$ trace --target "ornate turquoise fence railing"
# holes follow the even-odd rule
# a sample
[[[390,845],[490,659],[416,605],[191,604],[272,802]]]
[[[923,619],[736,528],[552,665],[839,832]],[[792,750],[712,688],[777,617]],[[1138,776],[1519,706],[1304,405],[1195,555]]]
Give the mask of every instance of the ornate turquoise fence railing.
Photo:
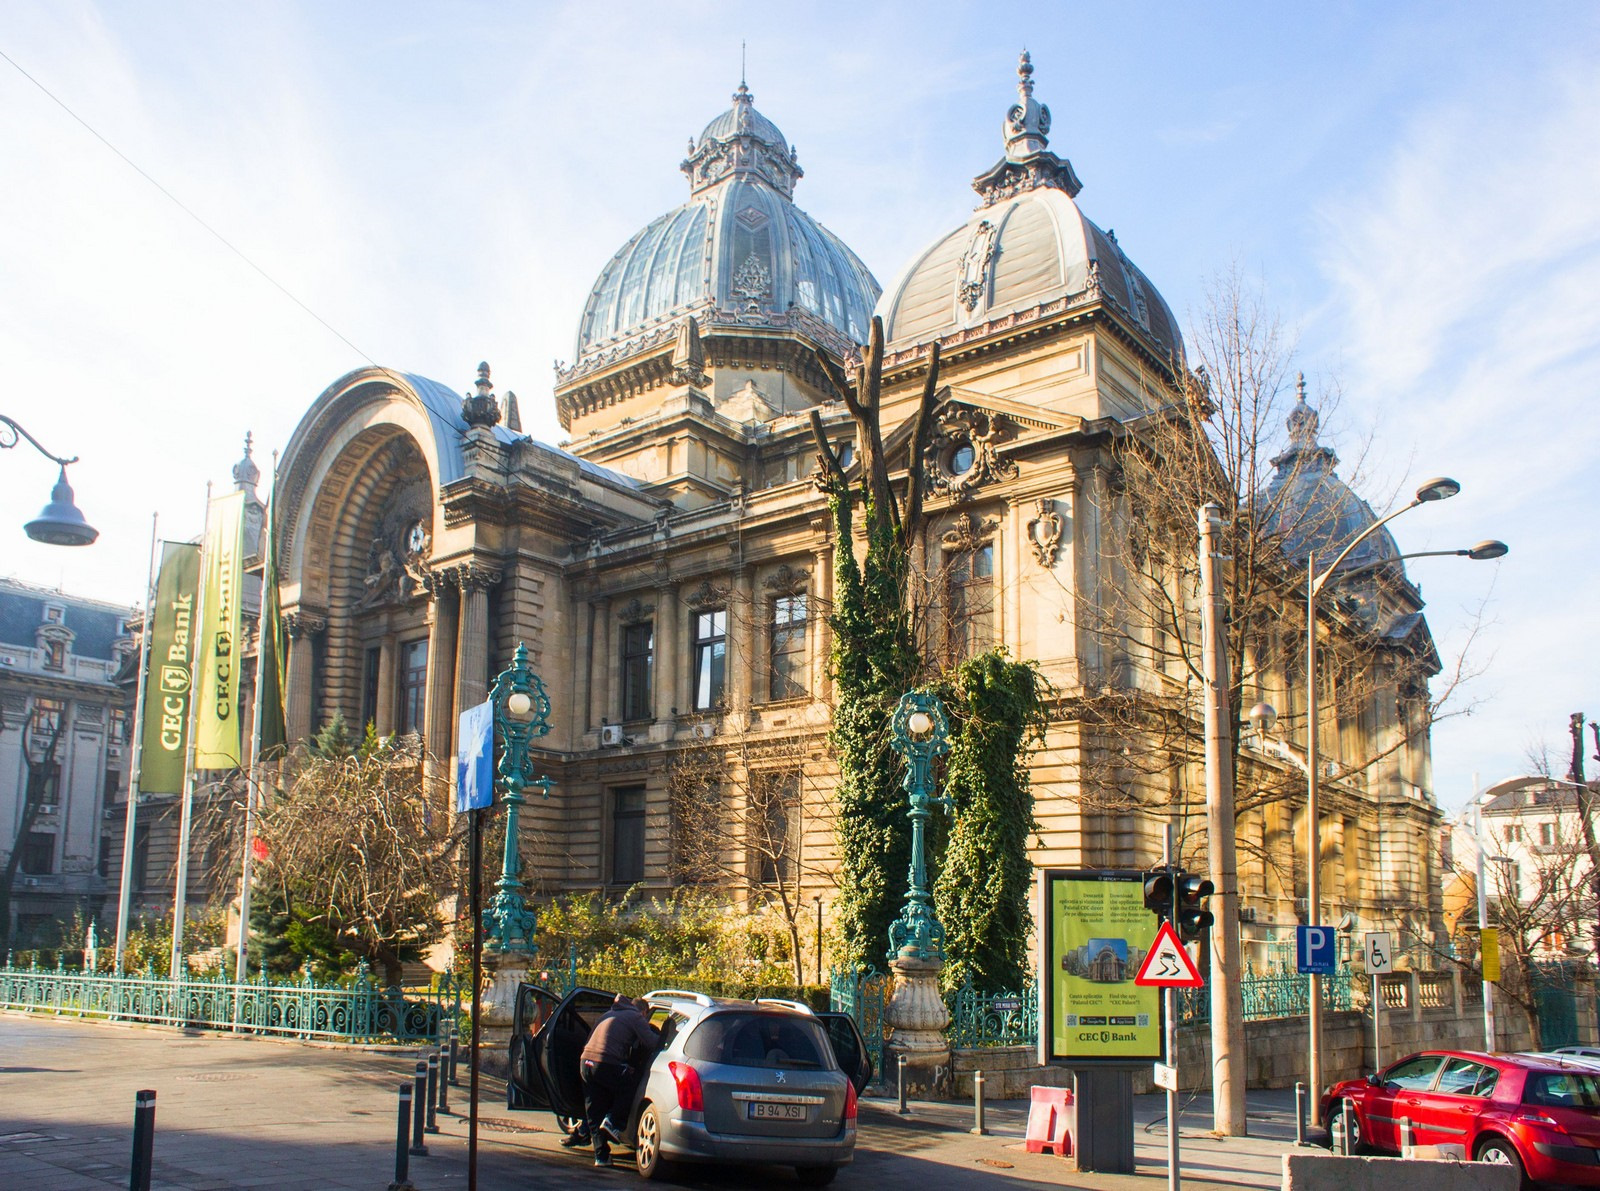
[[[178,1026],[227,1029],[323,1040],[418,1042],[436,1038],[442,1023],[459,1015],[463,989],[449,974],[439,979],[427,992],[404,994],[397,988],[382,989],[372,983],[364,967],[349,985],[320,985],[306,978],[233,983],[218,977],[173,979],[6,966],[0,969],[0,1008],[64,1015],[147,1022]]]
[[[1028,1045],[1036,1045],[1039,1007],[1037,986],[1029,980],[1019,993],[981,994],[968,983],[946,996],[951,1020],[946,1032],[951,1047],[965,1048]]]
[[[830,973],[830,1007],[833,1011],[846,1013],[854,1019],[873,1058],[875,1070],[881,1078],[885,1073],[885,1010],[891,986],[890,977],[873,966],[859,969],[833,969]]]
[[[1258,974],[1248,964],[1241,982],[1245,1020],[1261,1020],[1302,1015],[1309,1013],[1310,997],[1310,980],[1304,975],[1274,967],[1264,974]],[[1210,1022],[1210,985],[1197,989],[1179,990],[1179,1025],[1204,1024]],[[1324,978],[1322,985],[1323,1003],[1325,1011],[1342,1011],[1352,1009],[1352,975],[1349,969],[1341,968],[1335,975]]]

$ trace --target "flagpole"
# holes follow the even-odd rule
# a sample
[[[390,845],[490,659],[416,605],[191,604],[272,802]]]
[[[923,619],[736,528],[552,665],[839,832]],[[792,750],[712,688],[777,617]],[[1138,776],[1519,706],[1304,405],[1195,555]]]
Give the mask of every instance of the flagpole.
[[[114,970],[120,974],[123,969],[131,905],[137,810],[142,764],[146,677],[155,600],[156,552],[158,537],[158,513],[153,513],[150,553],[144,616],[136,678],[136,700],[121,872],[115,949]]]
[[[259,604],[250,761],[247,771],[247,792],[243,855],[241,866],[240,920],[236,959],[236,982],[242,984],[246,979],[248,968],[249,918],[252,887],[252,855],[254,835],[254,813],[259,797],[259,773],[267,650],[268,615],[275,602],[269,599],[266,584],[277,581],[270,559],[273,539],[276,490],[276,452],[274,452],[273,486],[268,496],[265,525],[260,543],[263,581]],[[276,625],[271,625],[270,631],[276,632]]]
[[[209,562],[205,553],[211,522],[212,484],[208,481],[206,489],[206,510],[201,552],[196,605],[197,616],[191,632],[191,684],[185,762],[185,784],[181,809],[174,902],[174,915],[169,977],[177,981],[182,975],[184,926],[185,922],[193,797],[196,783],[195,769],[199,700],[196,696],[201,663],[201,630],[205,617]]]

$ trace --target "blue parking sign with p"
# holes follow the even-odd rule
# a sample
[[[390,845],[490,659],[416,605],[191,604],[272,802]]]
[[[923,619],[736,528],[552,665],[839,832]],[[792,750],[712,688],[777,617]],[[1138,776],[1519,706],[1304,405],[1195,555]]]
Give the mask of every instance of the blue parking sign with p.
[[[1336,969],[1336,933],[1333,927],[1323,926],[1298,926],[1296,932],[1297,971],[1301,974],[1332,975]]]

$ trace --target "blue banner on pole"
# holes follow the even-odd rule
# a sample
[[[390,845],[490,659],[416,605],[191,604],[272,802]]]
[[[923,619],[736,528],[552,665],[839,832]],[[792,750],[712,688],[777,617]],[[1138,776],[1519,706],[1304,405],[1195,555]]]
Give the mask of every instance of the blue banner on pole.
[[[1333,975],[1336,970],[1336,934],[1333,928],[1325,926],[1298,926],[1296,930],[1297,971],[1301,974]]]
[[[491,700],[463,711],[459,720],[458,778],[456,804],[457,812],[488,807],[492,804],[494,783],[493,762],[493,705]]]

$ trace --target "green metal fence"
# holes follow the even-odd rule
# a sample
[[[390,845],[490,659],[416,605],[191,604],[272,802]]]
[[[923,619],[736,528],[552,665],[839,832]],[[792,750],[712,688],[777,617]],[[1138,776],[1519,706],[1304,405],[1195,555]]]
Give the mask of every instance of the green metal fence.
[[[1241,982],[1245,1020],[1262,1020],[1309,1014],[1310,1000],[1310,980],[1305,975],[1274,965],[1263,973],[1258,973],[1247,963]],[[1322,978],[1322,995],[1324,1010],[1330,1012],[1352,1009],[1353,976],[1350,969],[1341,967],[1335,974]],[[1179,1025],[1200,1025],[1210,1022],[1210,984],[1200,988],[1179,990]]]
[[[252,982],[234,983],[220,976],[180,978],[86,973],[65,969],[20,968],[0,967],[0,1009],[281,1035],[305,1039],[410,1043],[436,1039],[442,1023],[460,1014],[463,989],[451,976],[440,977],[426,992],[403,993],[399,988],[382,989],[372,983],[364,965],[350,984],[320,985],[310,978],[275,980],[263,976]]]
[[[980,993],[972,987],[969,981],[946,997],[951,1019],[946,1031],[950,1046],[963,1048],[1036,1045],[1039,1006],[1037,986],[1031,981],[1026,982],[1021,991],[990,994]]]

